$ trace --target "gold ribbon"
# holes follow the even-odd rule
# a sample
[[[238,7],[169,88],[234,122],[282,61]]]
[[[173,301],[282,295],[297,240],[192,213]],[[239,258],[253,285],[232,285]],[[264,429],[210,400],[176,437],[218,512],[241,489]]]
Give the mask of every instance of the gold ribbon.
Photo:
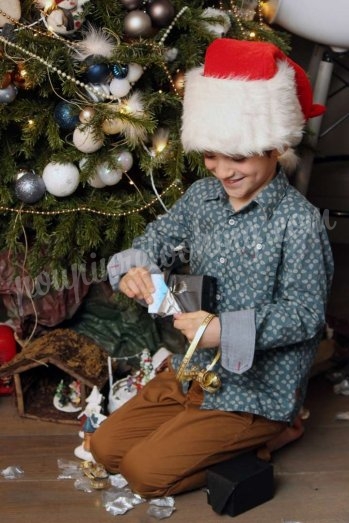
[[[210,365],[205,369],[200,370],[195,367],[187,371],[187,368],[202,336],[210,322],[216,316],[213,314],[208,314],[203,321],[196,332],[194,337],[190,344],[188,349],[177,372],[177,379],[182,382],[187,381],[196,380],[205,391],[211,392],[215,392],[221,387],[221,381],[218,375],[212,371],[213,368],[220,358],[221,354],[219,350],[217,352]]]

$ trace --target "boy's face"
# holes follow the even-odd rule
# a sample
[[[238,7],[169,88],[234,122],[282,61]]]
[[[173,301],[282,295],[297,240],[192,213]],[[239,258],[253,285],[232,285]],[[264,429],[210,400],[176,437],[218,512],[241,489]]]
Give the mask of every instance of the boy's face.
[[[248,203],[272,180],[276,173],[278,151],[275,150],[266,152],[263,156],[257,155],[250,157],[226,156],[222,154],[209,152],[204,153],[204,160],[206,168],[221,182],[235,211],[237,211],[243,207]]]

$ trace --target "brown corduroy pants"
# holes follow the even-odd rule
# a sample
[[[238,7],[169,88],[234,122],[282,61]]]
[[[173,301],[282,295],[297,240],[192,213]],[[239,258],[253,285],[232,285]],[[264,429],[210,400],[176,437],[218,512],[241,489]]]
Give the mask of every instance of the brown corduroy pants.
[[[113,473],[121,473],[128,481],[132,491],[148,498],[172,495],[205,486],[207,467],[230,458],[243,450],[261,446],[284,429],[287,424],[270,420],[254,414],[200,409],[203,396],[201,388],[194,382],[188,393],[184,395],[172,369],[160,373],[143,388],[138,394],[109,416],[91,437],[91,451],[96,461],[104,465],[107,470]]]

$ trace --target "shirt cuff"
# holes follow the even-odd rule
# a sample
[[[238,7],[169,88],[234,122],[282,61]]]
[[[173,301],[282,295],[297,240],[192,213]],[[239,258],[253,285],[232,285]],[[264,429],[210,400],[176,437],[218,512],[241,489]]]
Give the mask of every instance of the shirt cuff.
[[[245,310],[229,312],[224,312],[220,314],[221,330],[221,351],[222,355],[221,360],[222,366],[229,371],[238,374],[242,374],[251,368],[253,361],[255,350],[256,329],[255,326],[255,312],[253,308],[252,310]]]
[[[144,267],[148,269],[150,273],[154,274],[157,273],[161,273],[160,268],[153,262],[151,260],[148,254],[144,251],[140,249],[131,248],[115,254],[111,257],[107,265],[107,270],[110,283],[113,290],[117,290],[119,282],[122,276],[132,268],[135,267]]]

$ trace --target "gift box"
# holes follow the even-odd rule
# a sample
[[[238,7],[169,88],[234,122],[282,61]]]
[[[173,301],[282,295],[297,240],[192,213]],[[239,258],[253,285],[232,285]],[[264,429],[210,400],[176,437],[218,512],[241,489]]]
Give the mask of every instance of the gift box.
[[[231,516],[235,516],[255,507],[271,499],[274,494],[273,465],[260,459],[253,453],[246,453],[235,457],[229,460],[210,467],[207,471],[208,502],[216,513],[221,514],[227,514]]]

